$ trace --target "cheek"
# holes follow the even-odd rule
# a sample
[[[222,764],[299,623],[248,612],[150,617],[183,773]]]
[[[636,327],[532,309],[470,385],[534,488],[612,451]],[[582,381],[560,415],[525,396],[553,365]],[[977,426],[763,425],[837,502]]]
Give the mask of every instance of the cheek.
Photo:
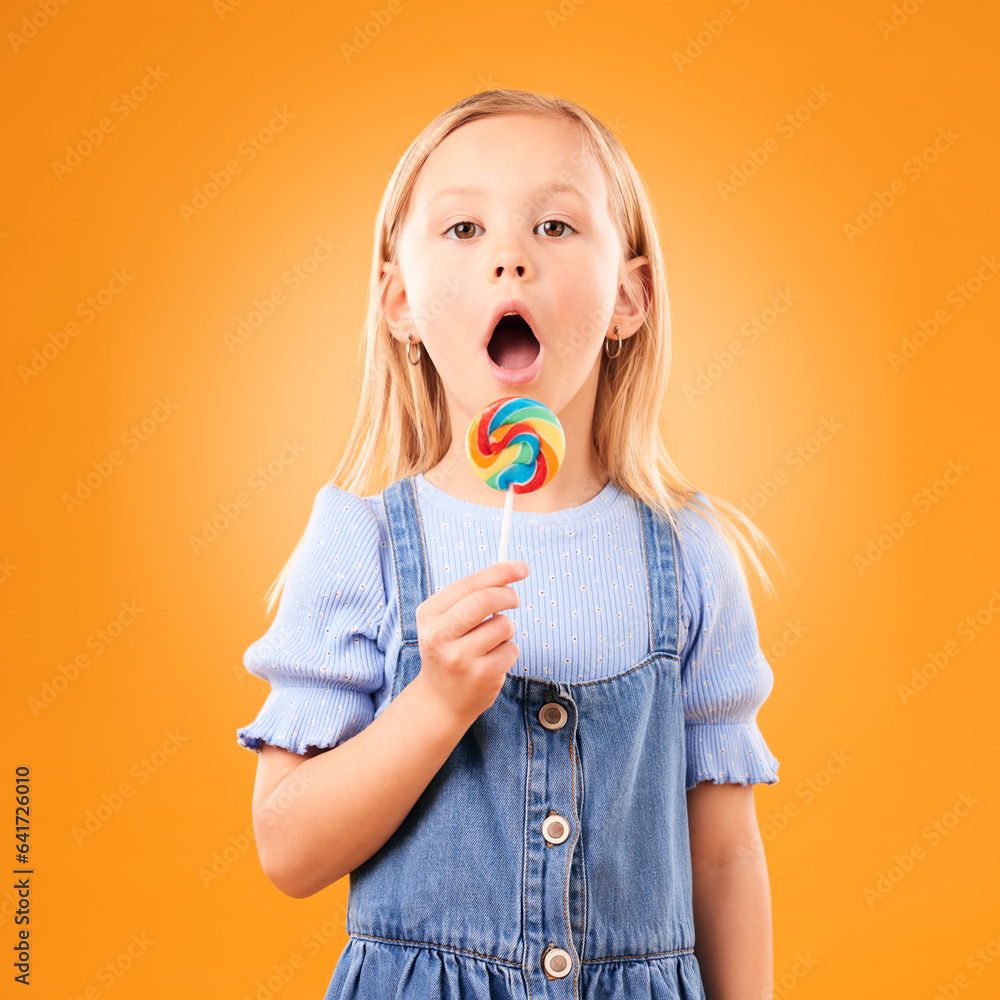
[[[561,316],[562,336],[568,338],[569,345],[587,349],[573,353],[582,363],[592,350],[598,351],[614,311],[615,289],[615,272],[605,267],[596,266],[592,258],[587,264],[583,264],[575,271],[574,280],[561,286],[556,312]]]
[[[591,291],[591,298],[605,313],[605,319],[609,320],[612,313],[614,312],[618,295],[618,258],[614,257],[606,262],[605,266],[593,276],[593,285]]]
[[[617,273],[615,260],[606,260],[588,254],[573,262],[567,271],[567,280],[561,283],[559,296],[564,307],[575,312],[584,312],[589,315],[596,312],[612,311],[616,292]]]
[[[406,275],[411,301],[418,300],[430,317],[437,317],[450,310],[465,299],[470,283],[465,277],[457,255],[453,258],[438,248],[413,255],[409,260],[409,265]]]
[[[473,291],[475,283],[467,279],[459,270],[431,266],[425,260],[407,272],[407,291],[409,308],[422,337],[437,344],[451,342],[456,337],[471,331],[478,338],[481,326],[485,321],[483,303],[476,300]]]
[[[447,262],[441,266],[425,269],[421,276],[420,287],[421,307],[429,322],[438,325],[466,324],[481,321],[484,310],[483,299],[476,296],[482,294],[482,282],[476,283],[465,270],[454,266],[447,266]]]

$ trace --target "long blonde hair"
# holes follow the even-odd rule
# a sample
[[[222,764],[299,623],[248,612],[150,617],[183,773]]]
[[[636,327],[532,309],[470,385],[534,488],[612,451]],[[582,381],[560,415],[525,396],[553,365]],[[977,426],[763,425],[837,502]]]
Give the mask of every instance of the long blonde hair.
[[[359,401],[343,455],[327,482],[360,496],[373,495],[398,479],[434,468],[445,456],[451,442],[450,420],[441,379],[425,352],[419,365],[408,364],[405,345],[391,337],[384,310],[385,262],[395,262],[403,221],[418,173],[429,155],[445,137],[461,126],[484,115],[534,114],[579,124],[586,147],[602,165],[610,196],[610,206],[622,248],[622,263],[638,255],[649,258],[648,312],[638,332],[620,342],[620,353],[612,360],[602,351],[593,425],[594,446],[613,483],[676,525],[675,510],[686,505],[718,527],[745,578],[751,573],[770,595],[777,593],[755,550],[755,545],[781,561],[768,539],[735,505],[698,489],[677,469],[662,440],[658,419],[668,381],[671,359],[671,331],[665,274],[656,221],[645,184],[616,136],[589,112],[569,100],[513,89],[494,89],[467,97],[435,117],[410,145],[395,168],[383,196],[376,221],[366,317],[361,336]],[[298,546],[265,596],[268,614],[274,606]],[[693,495],[698,491],[709,497],[713,511]],[[740,532],[740,525],[749,532],[750,541]]]

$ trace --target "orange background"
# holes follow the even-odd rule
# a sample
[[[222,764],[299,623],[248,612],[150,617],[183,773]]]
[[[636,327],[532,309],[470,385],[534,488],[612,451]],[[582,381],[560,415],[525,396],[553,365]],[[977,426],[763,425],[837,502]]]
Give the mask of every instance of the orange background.
[[[342,49],[385,3],[181,0],[164,4],[19,2],[5,5],[0,70],[8,103],[0,243],[5,311],[0,373],[5,449],[0,593],[6,618],[3,865],[13,869],[14,766],[31,766],[32,982],[43,997],[321,997],[343,945],[347,879],[307,900],[287,899],[265,879],[247,833],[256,756],[236,745],[235,729],[253,719],[269,688],[241,668],[242,651],[267,628],[260,599],[303,531],[313,499],[341,452],[356,396],[358,343],[377,204],[399,155],[432,116],[469,93],[499,85],[564,95],[592,110],[617,132],[649,186],[661,224],[674,326],[675,365],[662,425],[682,469],[701,487],[749,507],[793,569],[776,601],[755,593],[762,642],[777,679],[758,721],[781,766],[779,783],[756,791],[772,883],[777,991],[800,998],[932,996],[949,983],[965,998],[1000,992],[995,721],[1000,601],[996,517],[996,343],[1000,284],[981,262],[999,252],[996,6],[985,2],[713,3],[618,5],[595,0],[487,5],[401,0],[355,54]],[[286,298],[245,341],[227,345],[225,335],[276,287]],[[252,501],[198,552],[189,540],[243,491]],[[306,262],[321,237],[338,246],[294,292],[281,276]],[[239,172],[187,220],[181,210],[235,159]],[[795,301],[753,341],[746,331],[783,290]],[[2,954],[12,956],[11,889],[0,888]],[[102,142],[66,171],[70,151],[106,120]],[[750,150],[760,150],[738,188],[719,193]],[[92,472],[98,485],[77,504],[64,499]],[[288,110],[280,131],[250,147],[276,112]],[[845,229],[873,201],[875,218],[853,235]],[[923,689],[900,695],[916,669]]]

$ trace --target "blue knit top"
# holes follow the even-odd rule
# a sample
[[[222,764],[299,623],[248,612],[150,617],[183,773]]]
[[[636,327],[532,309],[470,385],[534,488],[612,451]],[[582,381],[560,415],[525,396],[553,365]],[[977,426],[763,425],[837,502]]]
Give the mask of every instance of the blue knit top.
[[[334,748],[367,726],[389,702],[385,663],[402,643],[394,571],[382,497],[361,497],[329,484],[319,490],[304,534],[295,551],[273,624],[245,652],[243,665],[273,688],[253,723],[238,730],[238,744],[256,751],[265,743],[303,754],[309,747]],[[519,658],[512,668],[570,684],[621,674],[647,655],[650,644],[646,574],[637,501],[610,481],[595,497],[578,507],[540,514],[513,510],[506,558],[526,561],[530,575],[513,583],[522,605],[502,612],[515,623]],[[773,687],[773,673],[761,650],[749,590],[720,532],[688,507],[679,511],[677,567],[680,580],[680,651],[686,743],[686,788],[700,781],[774,784],[779,766],[758,728],[755,715]],[[477,505],[443,492],[419,474],[414,477],[429,566],[431,592],[496,561],[503,509]]]

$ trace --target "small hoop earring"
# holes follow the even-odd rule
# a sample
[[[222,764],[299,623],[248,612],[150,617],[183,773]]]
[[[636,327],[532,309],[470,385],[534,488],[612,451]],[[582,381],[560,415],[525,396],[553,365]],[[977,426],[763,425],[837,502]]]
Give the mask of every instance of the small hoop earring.
[[[613,354],[610,353],[609,345],[611,342],[610,338],[606,338],[604,346],[606,354],[610,358],[615,358],[621,353],[621,347],[622,339],[618,334],[619,328],[617,325],[613,331],[616,338],[616,342],[618,346],[616,352]]]
[[[407,359],[411,365],[415,365],[419,364],[422,354],[420,342],[415,342],[418,348],[416,362],[410,356],[410,349],[413,343],[412,334],[408,335],[408,336],[408,342],[406,352]]]

